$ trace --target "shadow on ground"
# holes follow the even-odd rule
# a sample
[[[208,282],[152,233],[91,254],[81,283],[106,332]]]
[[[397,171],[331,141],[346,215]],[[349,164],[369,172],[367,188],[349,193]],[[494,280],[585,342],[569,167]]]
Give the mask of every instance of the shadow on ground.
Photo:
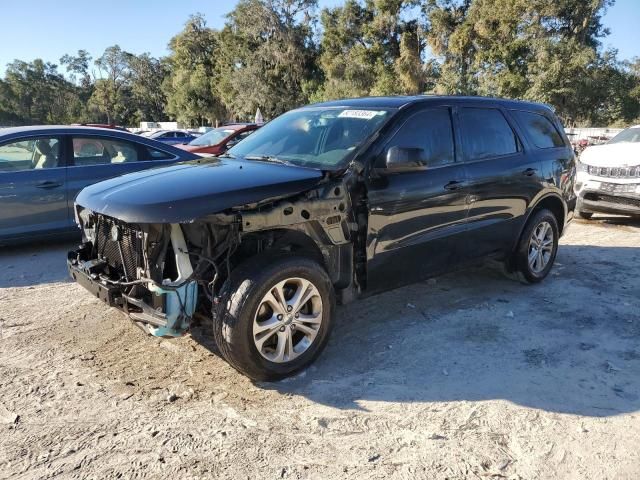
[[[640,248],[613,248],[586,246],[563,246],[551,278],[539,285],[525,286],[506,279],[494,270],[478,269],[407,287],[340,308],[338,321],[328,347],[312,367],[293,378],[259,386],[284,393],[304,396],[315,402],[342,409],[366,409],[369,402],[441,402],[501,399],[528,407],[561,413],[601,417],[640,410],[640,271]]]

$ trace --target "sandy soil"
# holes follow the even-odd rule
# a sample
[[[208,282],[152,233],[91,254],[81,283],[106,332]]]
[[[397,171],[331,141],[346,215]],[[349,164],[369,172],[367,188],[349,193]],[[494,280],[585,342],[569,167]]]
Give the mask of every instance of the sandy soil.
[[[254,385],[219,358],[206,328],[196,329],[191,337],[166,341],[146,336],[117,311],[108,308],[66,279],[64,265],[66,245],[3,250],[0,261],[0,478],[310,478],[384,478],[637,479],[640,475],[640,223],[601,219],[587,224],[574,222],[562,243],[556,267],[546,282],[531,288],[503,278],[496,269],[478,269],[442,277],[340,308],[337,327],[326,351],[313,367],[287,382]]]

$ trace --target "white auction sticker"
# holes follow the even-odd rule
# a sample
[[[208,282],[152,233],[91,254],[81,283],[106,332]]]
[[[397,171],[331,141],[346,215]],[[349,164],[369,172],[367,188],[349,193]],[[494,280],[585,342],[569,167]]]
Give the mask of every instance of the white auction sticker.
[[[373,118],[380,113],[379,111],[361,110],[344,110],[337,116],[343,118],[353,118],[366,119],[368,120]]]

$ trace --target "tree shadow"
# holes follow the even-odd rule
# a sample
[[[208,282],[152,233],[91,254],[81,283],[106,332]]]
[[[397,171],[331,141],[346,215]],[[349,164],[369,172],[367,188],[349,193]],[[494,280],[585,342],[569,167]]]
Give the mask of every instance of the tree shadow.
[[[341,409],[366,409],[370,402],[448,402],[502,399],[520,405],[553,412],[600,417],[640,410],[640,281],[640,248],[604,247],[570,245],[561,247],[556,266],[549,277],[540,285],[526,286],[507,279],[494,269],[473,269],[393,291],[339,308],[337,323],[327,349],[310,368],[294,377],[277,383],[260,383],[261,387],[306,397],[315,402]]]

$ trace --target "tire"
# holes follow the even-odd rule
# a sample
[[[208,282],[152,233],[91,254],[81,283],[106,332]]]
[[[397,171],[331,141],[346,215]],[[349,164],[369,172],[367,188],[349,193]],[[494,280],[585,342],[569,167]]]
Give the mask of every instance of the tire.
[[[219,303],[214,307],[213,318],[214,338],[221,353],[231,366],[254,381],[272,381],[284,378],[308,366],[322,351],[326,345],[332,328],[335,308],[335,293],[329,277],[322,266],[307,257],[287,255],[265,256],[247,262],[232,272],[222,289]],[[296,293],[304,291],[308,293],[310,299],[297,310],[285,311],[285,305],[294,307]],[[286,304],[276,300],[283,292]],[[307,318],[315,323],[305,323]]]
[[[587,212],[579,210],[576,210],[576,215],[577,217],[585,220],[589,220],[592,218],[593,214],[592,212]]]
[[[548,209],[541,209],[533,214],[522,233],[515,255],[514,262],[518,276],[524,283],[537,283],[542,281],[549,273],[553,265],[557,254],[559,237],[559,230],[557,221],[554,215]],[[530,256],[534,250],[536,251],[540,250],[540,257],[535,257],[540,259],[535,261],[531,265]],[[538,238],[544,229],[545,237],[541,242]],[[540,249],[537,245],[544,245],[544,248]],[[532,238],[536,233],[536,239]]]

